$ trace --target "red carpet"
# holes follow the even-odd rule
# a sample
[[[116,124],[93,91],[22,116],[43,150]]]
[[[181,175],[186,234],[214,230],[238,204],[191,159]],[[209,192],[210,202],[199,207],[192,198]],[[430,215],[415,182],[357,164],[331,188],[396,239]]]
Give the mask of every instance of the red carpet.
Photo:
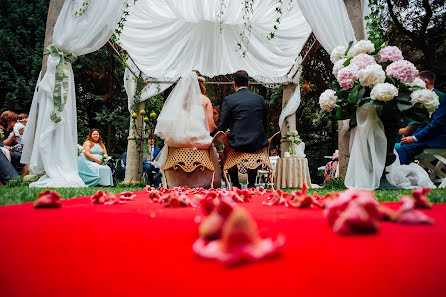
[[[444,277],[446,270],[446,203],[424,212],[435,219],[435,226],[405,226],[392,223],[381,223],[380,233],[373,235],[344,237],[332,232],[322,215],[322,211],[314,209],[290,209],[281,206],[269,207],[260,205],[263,199],[256,197],[249,203],[243,204],[252,214],[262,231],[285,234],[287,241],[285,250],[279,258],[229,269],[218,263],[197,259],[191,251],[192,244],[196,238],[197,226],[194,220],[201,210],[190,208],[164,208],[159,204],[150,203],[141,193],[135,200],[121,205],[94,205],[86,198],[64,200],[62,209],[34,209],[30,203],[13,206],[0,207],[0,296],[43,296],[47,297],[92,296],[289,296],[446,296],[446,284]]]

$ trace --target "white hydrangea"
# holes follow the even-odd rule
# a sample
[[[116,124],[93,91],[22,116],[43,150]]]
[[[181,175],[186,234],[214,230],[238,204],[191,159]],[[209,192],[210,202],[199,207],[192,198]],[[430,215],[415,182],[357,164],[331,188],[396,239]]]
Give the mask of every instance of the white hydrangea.
[[[355,56],[362,53],[368,54],[374,52],[375,50],[374,44],[369,40],[360,40],[360,41],[356,43],[353,47],[352,52],[354,56]]]
[[[437,108],[439,104],[439,96],[433,91],[426,89],[419,89],[411,93],[410,98],[411,96],[411,102],[412,104],[419,103],[423,104],[424,107],[430,112],[434,112]]]
[[[385,82],[386,74],[385,76],[385,71],[383,70],[381,65],[376,64],[374,65],[370,65],[368,66],[364,69],[359,71],[359,80],[361,85],[363,86],[372,88],[377,85]]]
[[[346,66],[342,65],[344,64],[347,59],[348,58],[343,58],[339,60],[335,63],[334,62],[333,70],[332,72],[335,77],[337,77],[339,70],[340,70]]]
[[[398,96],[398,90],[393,84],[387,83],[380,83],[373,87],[370,96],[372,99],[382,101],[389,101],[393,99],[394,97]]]
[[[335,106],[337,98],[336,93],[335,91],[331,89],[327,89],[320,95],[319,100],[320,107],[324,110],[331,112],[332,110]]]
[[[340,60],[341,59],[345,57],[345,53],[346,49],[344,46],[338,46],[332,50],[330,57],[330,59],[333,64]]]
[[[410,88],[411,91],[419,90],[419,88],[414,88],[415,86],[420,87],[423,89],[426,89],[426,83],[421,79],[417,77],[418,78],[415,78],[413,82],[407,84]]]

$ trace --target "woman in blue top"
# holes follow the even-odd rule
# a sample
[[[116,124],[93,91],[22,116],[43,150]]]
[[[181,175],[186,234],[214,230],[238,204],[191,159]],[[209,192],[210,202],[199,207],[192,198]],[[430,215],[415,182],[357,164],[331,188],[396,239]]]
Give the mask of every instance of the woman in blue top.
[[[84,151],[78,158],[79,175],[87,186],[94,186],[98,185],[107,186],[113,186],[113,179],[111,169],[105,163],[105,159],[107,156],[107,152],[98,129],[91,129],[86,141],[84,142],[83,147]]]

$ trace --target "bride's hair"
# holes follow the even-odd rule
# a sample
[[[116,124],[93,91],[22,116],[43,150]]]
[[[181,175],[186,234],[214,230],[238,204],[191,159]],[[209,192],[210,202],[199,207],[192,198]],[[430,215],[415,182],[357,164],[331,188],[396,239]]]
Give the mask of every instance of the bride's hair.
[[[206,95],[206,89],[204,84],[205,78],[201,76],[200,72],[198,70],[194,70],[194,71],[197,75],[200,88],[202,94],[205,95]]]

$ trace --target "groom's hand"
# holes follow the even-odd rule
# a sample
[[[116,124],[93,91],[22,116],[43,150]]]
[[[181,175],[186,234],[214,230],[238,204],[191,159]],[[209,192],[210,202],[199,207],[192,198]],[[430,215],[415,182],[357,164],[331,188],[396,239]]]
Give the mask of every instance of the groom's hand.
[[[415,141],[414,137],[412,136],[408,136],[410,137],[405,137],[401,139],[401,143],[406,144],[414,143]]]

